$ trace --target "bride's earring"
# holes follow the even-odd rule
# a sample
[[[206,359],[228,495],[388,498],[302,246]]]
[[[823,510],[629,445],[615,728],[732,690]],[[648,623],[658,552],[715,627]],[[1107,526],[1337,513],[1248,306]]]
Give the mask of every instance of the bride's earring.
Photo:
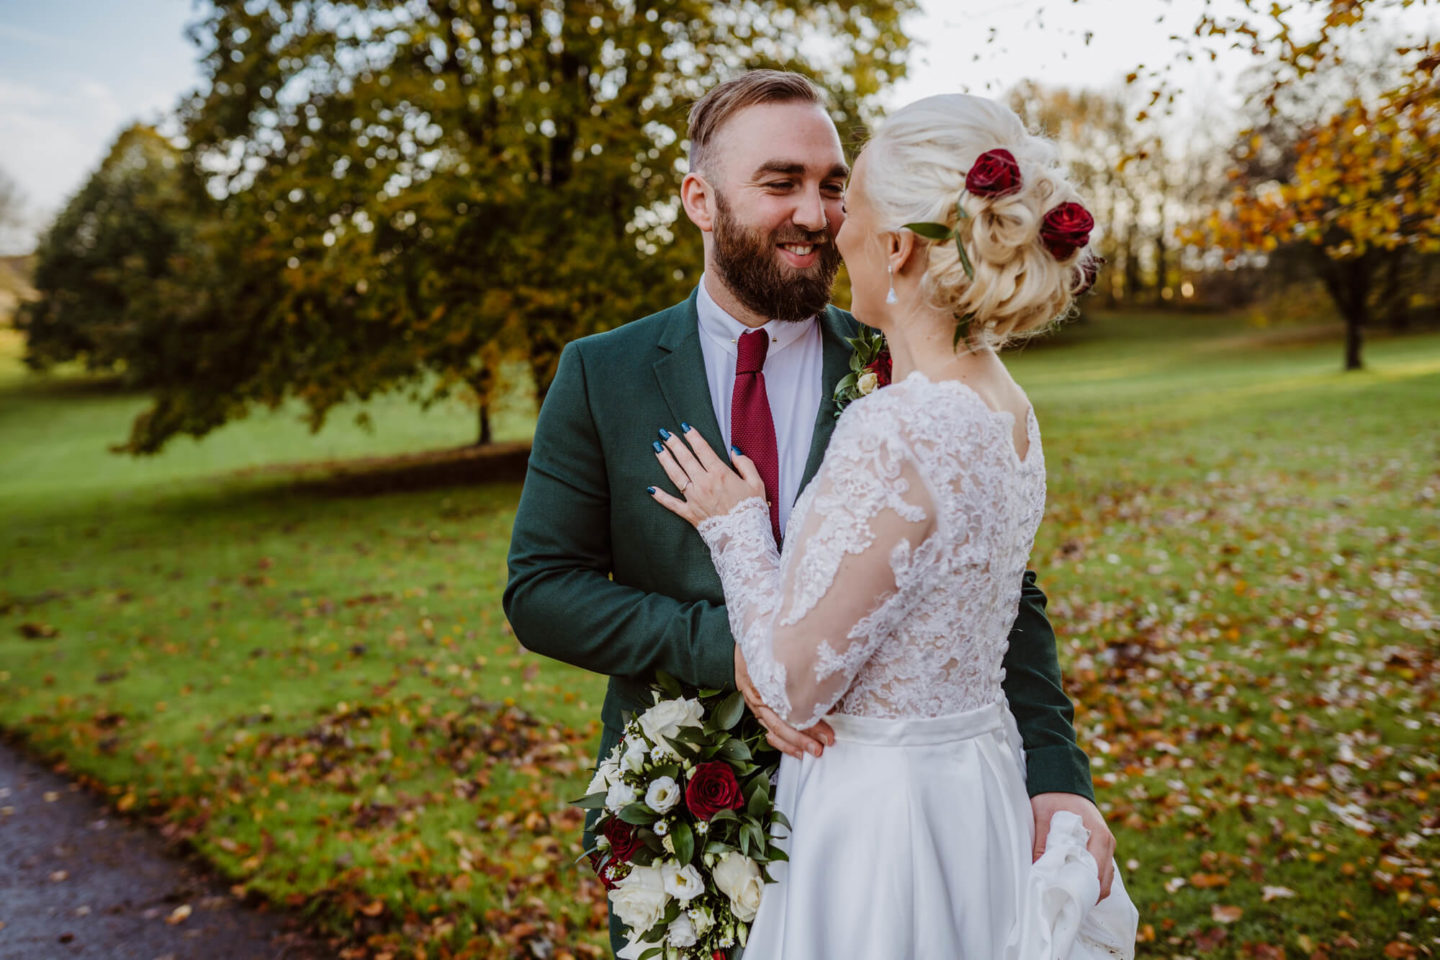
[[[898,302],[898,298],[894,287],[893,266],[886,266],[890,277],[890,285],[885,300],[886,304],[894,304]]]

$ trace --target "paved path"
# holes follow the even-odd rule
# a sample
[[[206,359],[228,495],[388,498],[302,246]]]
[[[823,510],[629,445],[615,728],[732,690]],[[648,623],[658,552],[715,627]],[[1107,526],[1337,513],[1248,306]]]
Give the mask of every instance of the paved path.
[[[0,960],[58,960],[75,957],[115,960],[327,960],[334,952],[293,931],[293,924],[277,915],[243,905],[194,859],[176,857],[153,830],[115,816],[77,785],[20,755],[13,747],[0,740]]]

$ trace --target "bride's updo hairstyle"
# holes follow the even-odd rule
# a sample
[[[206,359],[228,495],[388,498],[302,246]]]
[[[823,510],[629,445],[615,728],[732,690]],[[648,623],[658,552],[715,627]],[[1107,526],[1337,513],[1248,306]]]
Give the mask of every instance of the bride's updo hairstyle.
[[[1075,212],[1088,224],[1074,187],[1064,179],[1050,141],[1027,132],[1018,116],[1004,105],[976,96],[957,94],[927,97],[894,112],[867,146],[872,174],[866,183],[870,202],[880,222],[894,231],[909,223],[930,222],[956,230],[975,273],[968,277],[953,239],[928,242],[929,261],[920,288],[940,308],[951,311],[957,319],[972,317],[970,333],[993,346],[1039,333],[1067,314],[1075,297],[1094,281],[1096,263],[1088,249],[1088,231],[1056,239],[1056,207],[1070,203],[1061,213]],[[1018,166],[1018,187],[1002,195],[978,195],[966,189],[967,176],[982,154],[1007,150],[1015,164],[1003,161],[1011,177]],[[957,203],[967,216],[957,217]]]

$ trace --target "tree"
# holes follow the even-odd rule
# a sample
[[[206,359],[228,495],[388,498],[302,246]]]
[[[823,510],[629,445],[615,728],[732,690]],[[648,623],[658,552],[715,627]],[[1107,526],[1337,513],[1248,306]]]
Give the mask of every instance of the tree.
[[[24,218],[23,199],[18,187],[14,181],[4,170],[0,168],[0,236],[4,236],[9,231],[22,225]]]
[[[226,345],[206,364],[173,369],[131,434],[130,451],[151,453],[178,432],[201,434],[253,404],[300,396],[317,428],[337,402],[404,385],[425,403],[463,387],[478,400],[481,442],[490,439],[486,414],[504,357],[520,358],[543,394],[565,341],[646,313],[683,294],[700,259],[697,237],[677,224],[687,105],[722,77],[755,65],[795,66],[795,37],[829,66],[814,76],[832,91],[842,131],[862,123],[864,105],[882,84],[903,75],[906,41],[898,22],[914,0],[683,2],[640,0],[351,0],[331,2],[216,0],[195,28],[209,85],[182,107],[189,163],[208,179],[224,224],[201,243],[206,265],[189,267],[209,285],[186,307],[191,325]]]
[[[1272,56],[1261,89],[1265,118],[1244,135],[1237,150],[1233,192],[1192,238],[1234,257],[1246,253],[1271,254],[1285,244],[1307,251],[1307,259],[1346,322],[1345,370],[1361,369],[1364,334],[1377,308],[1394,312],[1407,258],[1440,252],[1440,175],[1432,161],[1440,142],[1440,90],[1433,73],[1440,64],[1440,42],[1390,44],[1383,61],[1384,81],[1376,83],[1373,70],[1349,71],[1365,25],[1385,12],[1412,6],[1410,0],[1328,0],[1314,5],[1325,13],[1313,40],[1297,41],[1291,6],[1272,5],[1268,27],[1244,17],[1224,20],[1202,16],[1196,36],[1245,37],[1257,54]],[[1341,101],[1341,108],[1297,120],[1291,109],[1297,101],[1311,105]],[[1343,98],[1318,99],[1314,94],[1325,87],[1347,89]]]
[[[81,361],[91,370],[120,370],[130,384],[146,388],[161,381],[157,338],[167,337],[168,317],[156,307],[155,284],[168,274],[171,258],[184,248],[196,222],[196,207],[185,189],[180,152],[150,126],[135,125],[121,133],[101,165],[61,213],[38,245],[33,283],[40,298],[22,307],[16,323],[26,336],[26,364],[40,370],[60,362]]]

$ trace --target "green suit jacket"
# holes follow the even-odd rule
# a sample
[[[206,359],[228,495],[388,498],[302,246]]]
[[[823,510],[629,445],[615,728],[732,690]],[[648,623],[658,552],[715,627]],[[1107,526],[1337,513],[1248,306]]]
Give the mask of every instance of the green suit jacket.
[[[720,582],[706,547],[690,525],[653,502],[645,488],[665,480],[651,445],[660,426],[673,430],[683,421],[698,429],[715,450],[725,446],[713,411],[699,337],[695,292],[688,300],[653,315],[567,345],[540,413],[511,541],[504,607],[518,640],[528,649],[611,677],[602,711],[601,758],[619,741],[625,711],[642,711],[652,703],[647,691],[656,669],[701,687],[734,688],[732,641]],[[1062,689],[1054,634],[1044,614],[1046,600],[1028,571],[1004,666],[1003,687],[1025,743],[1029,793],[1064,791],[1093,799],[1088,759],[1075,743],[1072,705]],[[822,318],[824,390],[801,488],[815,475],[836,422],[828,394],[847,369],[857,323],[849,314],[830,306]]]

